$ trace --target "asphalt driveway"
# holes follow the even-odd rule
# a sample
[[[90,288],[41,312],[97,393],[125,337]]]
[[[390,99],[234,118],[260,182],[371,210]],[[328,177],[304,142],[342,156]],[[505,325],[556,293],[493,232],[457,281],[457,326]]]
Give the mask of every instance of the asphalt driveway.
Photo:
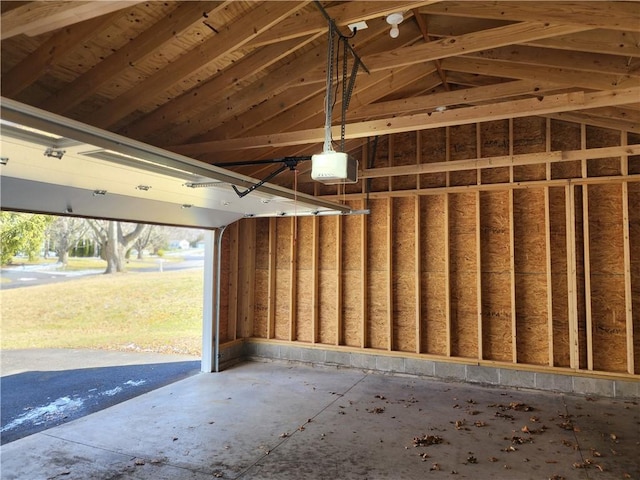
[[[0,433],[1,445],[87,415],[198,373],[200,369],[200,360],[194,356],[148,353],[66,349],[32,349],[28,350],[7,350],[1,352],[0,379]]]

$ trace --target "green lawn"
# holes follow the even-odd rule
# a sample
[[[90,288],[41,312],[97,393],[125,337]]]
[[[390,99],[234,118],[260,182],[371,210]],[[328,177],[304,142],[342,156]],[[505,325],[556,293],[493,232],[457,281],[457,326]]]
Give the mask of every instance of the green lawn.
[[[134,350],[201,355],[201,345],[203,271],[197,269],[173,272],[131,273],[93,276],[54,284],[0,290],[1,337],[0,344],[1,349],[48,348],[85,348],[119,350]]]

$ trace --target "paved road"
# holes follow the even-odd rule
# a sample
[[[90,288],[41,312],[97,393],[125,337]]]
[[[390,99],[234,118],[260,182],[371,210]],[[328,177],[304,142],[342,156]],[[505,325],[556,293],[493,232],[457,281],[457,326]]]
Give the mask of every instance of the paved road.
[[[6,350],[1,352],[0,381],[1,396],[0,431],[1,445],[73,420],[198,373],[200,369],[200,360],[193,356],[64,349],[35,349],[31,350]]]
[[[11,289],[73,280],[82,277],[94,275],[100,275],[104,273],[104,269],[85,270],[77,271],[58,271],[59,264],[49,264],[47,265],[29,265],[4,268],[0,269],[0,275],[10,281],[1,284],[0,288],[5,289]],[[198,268],[203,268],[204,262],[204,254],[199,250],[183,255],[183,261],[177,262],[159,262],[155,265],[140,269],[134,270],[137,272],[158,272],[162,268],[163,271],[171,271]]]

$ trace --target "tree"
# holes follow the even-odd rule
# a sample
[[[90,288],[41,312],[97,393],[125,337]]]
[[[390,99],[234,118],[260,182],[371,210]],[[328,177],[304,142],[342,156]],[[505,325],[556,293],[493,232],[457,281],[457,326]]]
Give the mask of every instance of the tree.
[[[54,217],[44,215],[20,213],[8,212],[0,212],[0,258],[2,264],[10,264],[13,257],[20,252],[28,255],[30,261],[34,260],[37,256],[43,244],[47,227],[53,221]]]
[[[66,266],[68,263],[69,251],[78,241],[84,237],[90,228],[88,223],[85,219],[72,217],[57,217],[53,223],[49,226],[49,234],[53,242],[55,251],[58,258],[58,262]]]
[[[107,261],[106,274],[124,272],[125,270],[125,260],[126,252],[131,249],[138,237],[143,234],[148,225],[144,224],[130,224],[117,221],[106,221],[87,219],[89,224],[101,246],[101,255],[103,259]],[[128,233],[124,233],[124,229],[128,227],[129,229]]]

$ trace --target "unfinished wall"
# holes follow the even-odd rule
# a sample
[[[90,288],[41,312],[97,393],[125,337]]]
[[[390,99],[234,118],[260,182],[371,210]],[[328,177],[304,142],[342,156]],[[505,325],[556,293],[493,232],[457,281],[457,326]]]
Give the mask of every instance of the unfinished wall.
[[[625,146],[640,143],[638,136],[542,118],[525,118],[446,128],[380,138],[374,156],[371,145],[356,153],[365,169],[364,178],[335,200],[346,200],[355,209],[369,208],[370,215],[243,220],[230,242],[229,292],[238,292],[229,301],[227,326],[238,330],[226,338],[255,337],[342,348],[353,353],[371,351],[416,357],[508,366],[525,366],[529,370],[548,372],[584,371],[594,376],[611,375],[638,378],[640,362],[640,157],[626,154]],[[376,176],[375,168],[398,167],[398,175]],[[336,195],[336,187],[321,187],[326,196]]]

